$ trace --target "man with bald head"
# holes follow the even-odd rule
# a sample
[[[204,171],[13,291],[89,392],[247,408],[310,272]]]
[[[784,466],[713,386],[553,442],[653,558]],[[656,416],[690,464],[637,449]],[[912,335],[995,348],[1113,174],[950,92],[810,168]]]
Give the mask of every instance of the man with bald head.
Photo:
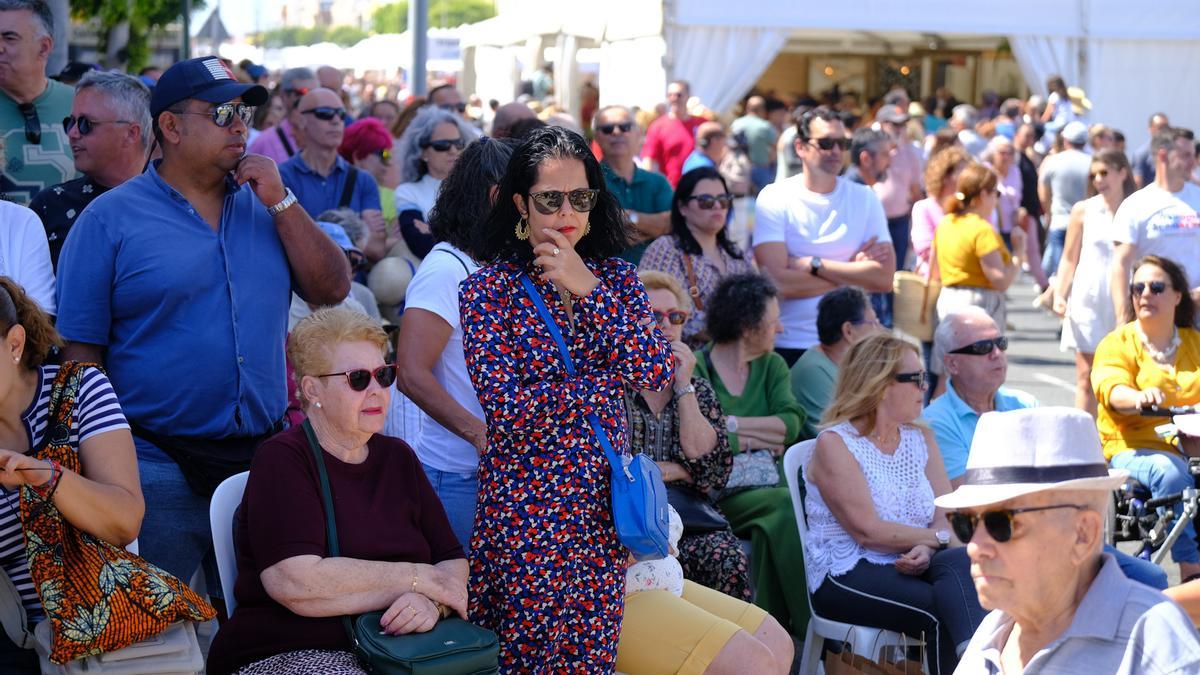
[[[284,184],[292,190],[302,207],[313,217],[329,209],[348,208],[362,215],[369,225],[381,211],[378,187],[369,173],[357,170],[337,153],[344,136],[347,113],[339,95],[330,89],[317,88],[303,95],[297,107],[299,126],[307,139],[307,144],[298,154],[282,164],[279,170]]]
[[[734,121],[731,125],[730,131],[735,135],[742,134],[746,140],[748,154],[752,165],[752,179],[757,191],[774,181],[775,173],[774,161],[775,155],[775,145],[778,138],[778,132],[768,119],[768,106],[765,97],[755,95],[746,100],[745,114]]]
[[[687,108],[687,103],[690,96],[690,85],[685,81],[679,80],[669,83],[667,91],[667,111],[652,123],[647,130],[642,157],[650,162],[649,169],[664,174],[672,186],[678,183],[684,162],[695,147],[695,132],[704,119],[690,114]]]
[[[528,119],[535,119],[536,115],[531,108],[522,103],[513,102],[497,107],[493,121],[491,134],[493,138],[507,138],[512,136],[512,129],[518,122]]]
[[[287,112],[284,118],[277,125],[266,130],[255,138],[248,149],[250,153],[264,155],[281,164],[297,153],[306,143],[299,129],[299,114],[296,109],[301,97],[309,91],[319,86],[316,75],[309,68],[293,68],[284,71],[279,84],[279,95]]]
[[[718,168],[727,151],[726,134],[723,126],[718,121],[706,121],[696,129],[696,147],[688,157],[683,166],[682,173],[684,174],[696,168],[707,167]]]

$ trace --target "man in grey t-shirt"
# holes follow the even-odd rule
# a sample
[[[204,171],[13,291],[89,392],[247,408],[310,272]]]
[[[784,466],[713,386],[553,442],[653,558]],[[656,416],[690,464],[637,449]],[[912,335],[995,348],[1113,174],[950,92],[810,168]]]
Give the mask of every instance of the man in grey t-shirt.
[[[1082,122],[1074,121],[1066,125],[1061,132],[1065,147],[1063,151],[1047,157],[1042,164],[1038,189],[1044,212],[1050,214],[1049,233],[1047,245],[1043,259],[1043,268],[1047,275],[1054,275],[1063,251],[1071,210],[1075,203],[1085,198],[1089,176],[1091,157],[1083,151],[1088,142],[1088,129]]]

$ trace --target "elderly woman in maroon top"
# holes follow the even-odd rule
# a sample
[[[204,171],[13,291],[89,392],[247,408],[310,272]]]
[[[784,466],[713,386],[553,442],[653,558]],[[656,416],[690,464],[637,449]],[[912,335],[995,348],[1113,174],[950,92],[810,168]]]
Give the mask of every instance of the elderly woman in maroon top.
[[[295,369],[306,414],[325,456],[342,555],[329,558],[318,469],[303,428],[294,427],[264,442],[256,453],[234,529],[237,554],[236,610],[214,639],[207,667],[209,674],[316,673],[335,675],[363,673],[339,617],[383,609],[380,630],[393,634],[424,632],[453,612],[465,617],[467,562],[443,509],[412,450],[402,441],[381,435],[396,370],[382,359],[387,337],[375,321],[348,309],[322,309],[300,322],[290,336],[287,355]]]

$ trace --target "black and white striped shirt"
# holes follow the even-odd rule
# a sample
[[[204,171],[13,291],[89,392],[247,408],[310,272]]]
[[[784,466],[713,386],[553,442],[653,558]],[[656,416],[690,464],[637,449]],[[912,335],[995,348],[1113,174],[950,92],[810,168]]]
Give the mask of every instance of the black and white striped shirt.
[[[99,369],[89,368],[84,371],[76,404],[70,438],[71,445],[78,450],[80,442],[109,431],[129,428],[111,384]],[[39,599],[31,580],[25,553],[25,543],[20,520],[19,491],[0,488],[0,566],[16,586],[31,622],[41,620],[42,614]],[[39,368],[40,384],[37,397],[21,416],[32,449],[41,444],[48,425],[50,396],[53,383],[59,366],[47,365]]]

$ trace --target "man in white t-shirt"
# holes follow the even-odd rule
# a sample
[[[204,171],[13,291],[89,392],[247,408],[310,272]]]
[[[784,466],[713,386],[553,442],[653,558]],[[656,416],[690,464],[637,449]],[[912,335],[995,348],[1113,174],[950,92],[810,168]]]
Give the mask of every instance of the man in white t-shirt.
[[[32,210],[9,201],[0,200],[0,223],[4,226],[0,231],[0,274],[8,277],[23,287],[26,293],[35,300],[44,311],[52,315],[56,314],[56,283],[46,234],[41,222]],[[0,143],[0,157],[3,157],[3,145]]]
[[[1124,322],[1130,307],[1128,286],[1133,264],[1140,257],[1151,254],[1171,259],[1183,268],[1191,285],[1193,298],[1200,298],[1200,187],[1188,181],[1197,163],[1193,131],[1181,128],[1169,128],[1153,136],[1151,150],[1155,164],[1155,180],[1126,199],[1117,210],[1113,222],[1114,244],[1110,288],[1118,322]]]
[[[854,285],[873,292],[890,292],[896,263],[883,207],[871,188],[838,177],[849,142],[844,125],[837,113],[822,106],[805,114],[797,124],[796,150],[805,168],[801,174],[765,187],[757,199],[753,244],[757,265],[773,280],[780,292],[783,332],[777,339],[776,350],[791,366],[805,350],[817,344],[816,318],[818,301],[825,293],[841,285]]]

